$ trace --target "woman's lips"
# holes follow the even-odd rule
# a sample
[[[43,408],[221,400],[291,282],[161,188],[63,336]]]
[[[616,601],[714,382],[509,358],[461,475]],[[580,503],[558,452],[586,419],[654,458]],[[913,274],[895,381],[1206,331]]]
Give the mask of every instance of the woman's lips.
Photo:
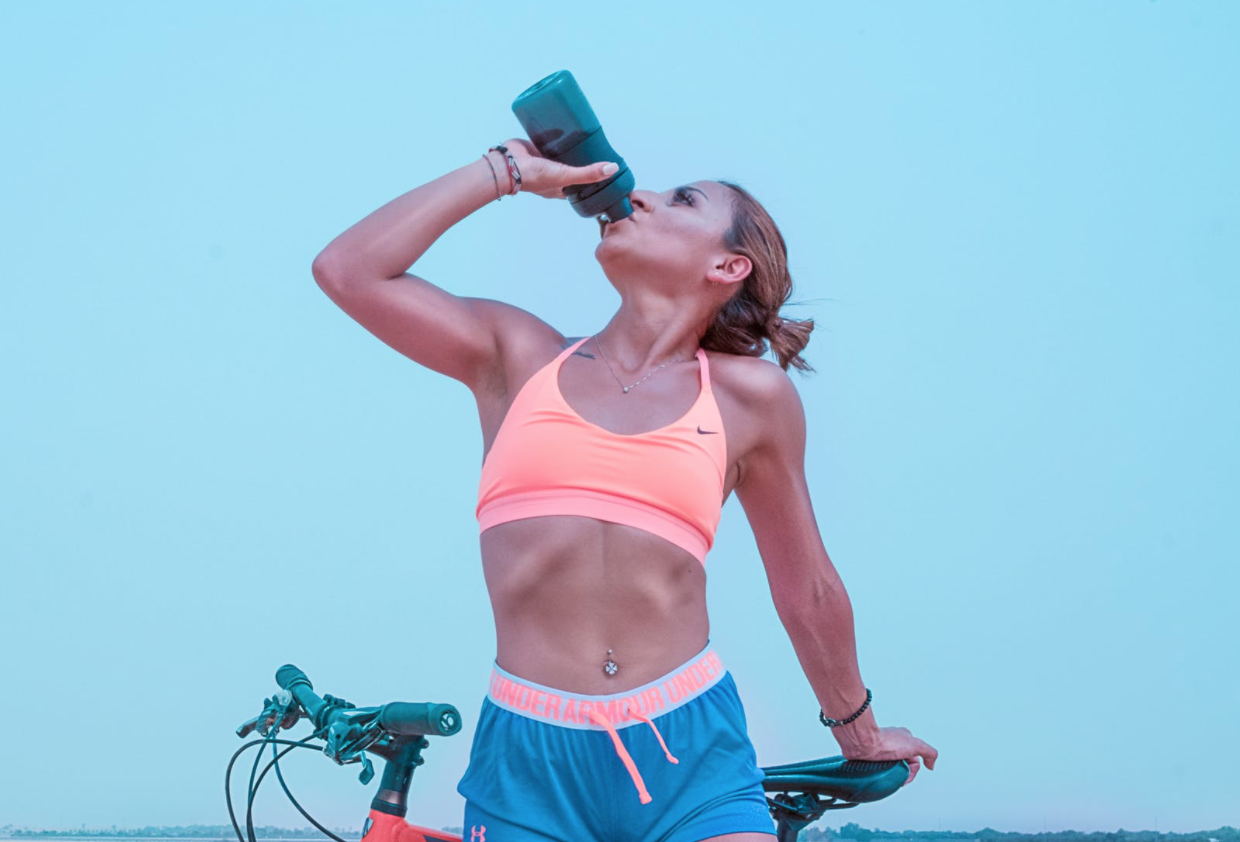
[[[629,221],[633,222],[635,225],[635,220],[634,215],[630,215],[614,222],[605,222],[599,219],[600,229],[600,237],[605,236],[607,229],[620,222]]]

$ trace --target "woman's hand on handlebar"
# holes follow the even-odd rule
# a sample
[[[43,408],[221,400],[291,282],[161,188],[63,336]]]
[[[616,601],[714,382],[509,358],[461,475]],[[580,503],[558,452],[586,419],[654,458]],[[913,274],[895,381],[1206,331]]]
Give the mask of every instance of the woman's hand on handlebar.
[[[841,741],[842,755],[849,760],[904,760],[909,764],[910,773],[904,785],[909,784],[915,778],[923,761],[926,767],[933,770],[938,756],[938,751],[926,742],[912,735],[906,727],[880,727],[877,731],[877,736],[862,746],[851,746]]]
[[[520,192],[532,193],[546,198],[557,199],[566,198],[562,188],[577,184],[588,184],[602,181],[615,173],[617,165],[610,162],[600,162],[584,167],[574,167],[546,159],[529,140],[514,138],[503,142],[515,162],[522,179]],[[496,168],[499,173],[506,172],[507,164],[505,160],[504,169]],[[512,182],[510,177],[508,183],[510,190]]]

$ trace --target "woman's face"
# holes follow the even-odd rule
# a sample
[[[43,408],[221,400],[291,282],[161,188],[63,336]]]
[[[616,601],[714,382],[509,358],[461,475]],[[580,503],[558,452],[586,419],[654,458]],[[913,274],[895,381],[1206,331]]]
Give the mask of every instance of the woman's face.
[[[728,187],[713,181],[698,181],[661,192],[634,190],[629,196],[634,211],[629,217],[602,226],[601,239],[594,254],[605,267],[626,275],[633,270],[644,275],[657,268],[657,275],[682,280],[704,278],[723,252],[723,236],[732,223],[732,210]]]

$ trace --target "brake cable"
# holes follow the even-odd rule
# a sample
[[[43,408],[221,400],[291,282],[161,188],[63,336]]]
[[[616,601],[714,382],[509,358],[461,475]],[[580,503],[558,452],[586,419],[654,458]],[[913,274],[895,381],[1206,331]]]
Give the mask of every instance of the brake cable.
[[[242,835],[235,813],[231,792],[231,773],[236,762],[244,751],[255,746],[261,746],[270,740],[262,739],[248,742],[238,749],[231,758],[226,771],[225,789],[226,801],[231,821],[239,842],[247,842],[247,836]],[[247,831],[249,831],[249,842],[254,842],[254,837],[252,831],[252,806],[255,792],[251,791],[247,797]],[[285,751],[290,751],[301,744],[286,740],[273,740],[273,742],[290,746]],[[306,745],[301,747],[318,750],[315,746]],[[257,780],[261,781],[262,776]]]
[[[274,766],[277,778],[286,796],[302,816],[321,832],[336,842],[346,842],[318,823],[299,803],[291,793],[284,780],[279,766],[277,762],[281,755],[275,755],[275,747],[273,743],[273,758],[268,765]],[[313,738],[317,735],[313,734],[306,738],[306,741]],[[302,747],[310,748],[312,747],[303,745]],[[265,768],[263,774],[267,773]],[[292,749],[288,748],[286,752]]]
[[[231,758],[226,771],[226,800],[231,822],[239,842],[257,842],[254,832],[252,813],[258,787],[267,773],[274,766],[285,794],[303,816],[320,831],[336,842],[347,842],[329,831],[308,814],[295,798],[284,781],[277,761],[295,748],[302,748],[322,752],[322,747],[308,744],[309,740],[321,738],[322,734],[317,731],[299,741],[277,739],[275,732],[263,739],[250,741],[238,749]],[[255,779],[255,773],[263,755],[260,747],[251,775],[251,785],[247,800],[246,823],[247,836],[243,836],[235,814],[231,793],[231,773],[237,760],[244,751],[255,746],[261,746],[271,742],[274,756]],[[276,744],[287,746],[276,755]]]

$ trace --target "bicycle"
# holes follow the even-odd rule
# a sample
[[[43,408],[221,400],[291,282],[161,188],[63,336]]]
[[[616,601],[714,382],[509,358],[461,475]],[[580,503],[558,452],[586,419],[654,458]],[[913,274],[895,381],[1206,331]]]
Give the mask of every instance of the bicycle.
[[[385,760],[385,769],[362,830],[362,842],[464,842],[461,836],[408,823],[405,819],[413,772],[425,762],[420,752],[430,745],[427,736],[452,736],[463,727],[459,711],[450,704],[394,702],[374,707],[359,707],[332,695],[317,696],[306,674],[291,664],[278,669],[275,680],[282,690],[264,702],[262,713],[242,724],[235,733],[242,739],[257,730],[263,739],[249,741],[235,752],[226,769],[225,792],[229,815],[239,842],[254,842],[253,805],[257,790],[267,772],[274,768],[283,791],[302,816],[334,842],[346,842],[313,819],[291,795],[279,767],[279,759],[297,747],[320,751],[339,765],[361,763],[359,779],[364,786],[373,779],[374,769],[368,753]],[[836,755],[811,761],[762,768],[769,809],[777,824],[777,842],[794,842],[801,831],[830,811],[884,799],[898,790],[907,779],[909,768],[905,761],[850,761]],[[237,760],[249,747],[271,745],[273,758],[257,773],[264,752],[260,747],[251,771],[247,795],[246,832],[243,836],[234,811],[231,792],[231,773]],[[278,733],[294,726],[302,717],[310,720],[316,730],[299,741],[277,738]],[[311,740],[323,740],[323,746],[309,744]]]

